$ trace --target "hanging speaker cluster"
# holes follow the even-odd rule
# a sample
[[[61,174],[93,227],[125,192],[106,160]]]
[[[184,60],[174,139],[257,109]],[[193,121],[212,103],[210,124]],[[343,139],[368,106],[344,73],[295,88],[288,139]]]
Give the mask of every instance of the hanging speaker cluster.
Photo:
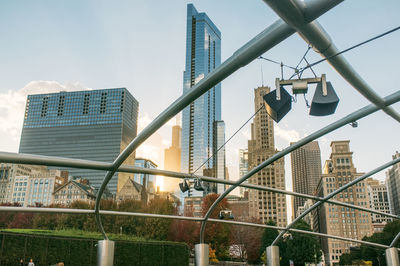
[[[324,73],[320,78],[310,78],[291,80],[282,80],[276,79],[276,89],[263,96],[265,104],[265,108],[268,114],[275,122],[279,122],[291,109],[292,96],[284,89],[284,85],[292,85],[292,92],[294,95],[301,94],[306,94],[308,91],[308,84],[317,84],[316,90],[312,100],[309,115],[316,116],[325,116],[333,114],[335,111],[339,102],[339,99],[331,83],[326,81],[326,77]]]
[[[313,97],[311,106],[309,114],[315,116],[325,116],[333,114],[335,111],[339,102],[339,99],[330,82],[326,82],[326,92],[324,95],[324,91],[322,83],[318,83]]]

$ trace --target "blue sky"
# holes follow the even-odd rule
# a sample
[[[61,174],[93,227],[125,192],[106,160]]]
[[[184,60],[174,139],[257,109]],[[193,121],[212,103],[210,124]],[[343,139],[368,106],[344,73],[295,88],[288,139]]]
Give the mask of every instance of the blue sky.
[[[0,150],[17,152],[26,94],[30,93],[88,88],[126,87],[140,103],[140,128],[142,128],[172,102],[181,95],[184,65],[186,24],[186,5],[190,1],[49,1],[20,1],[2,0],[0,4],[0,124]],[[400,0],[377,1],[351,0],[342,3],[319,19],[340,50],[365,40],[399,25],[398,12],[400,8]],[[381,112],[359,121],[358,128],[345,127],[320,139],[323,163],[328,157],[330,140],[349,139],[354,156],[355,165],[359,171],[368,171],[390,160],[395,151],[400,149],[399,124]],[[222,32],[222,60],[226,59],[235,51],[278,18],[263,1],[227,0],[191,1],[200,12],[206,12]],[[315,67],[317,75],[325,73],[334,86],[341,101],[335,114],[327,117],[309,117],[303,98],[299,99],[291,111],[276,127],[276,144],[279,149],[286,147],[290,141],[297,140],[369,103],[325,62]],[[253,100],[253,89],[261,85],[261,65],[265,85],[273,86],[275,78],[280,76],[280,67],[265,61],[256,60],[227,78],[222,84],[222,116],[226,123],[226,139],[232,134],[254,113]],[[346,57],[359,73],[382,97],[398,90],[400,30],[383,38],[346,53]],[[308,47],[298,35],[294,35],[269,51],[263,56],[295,66]],[[141,147],[140,153],[151,158],[163,168],[163,149],[170,144],[170,122]],[[235,180],[238,176],[238,149],[246,147],[250,130],[248,126],[227,145],[227,161],[231,177]],[[312,62],[321,58],[312,50],[307,58]],[[290,155],[286,159],[287,179],[290,175]],[[311,101],[313,88],[307,98]],[[396,103],[395,108],[400,112],[400,105]],[[382,179],[384,172],[375,176]]]

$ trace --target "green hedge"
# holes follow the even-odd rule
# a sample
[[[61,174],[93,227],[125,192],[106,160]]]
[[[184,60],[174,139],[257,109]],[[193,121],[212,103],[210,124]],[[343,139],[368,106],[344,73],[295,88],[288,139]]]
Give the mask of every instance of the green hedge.
[[[49,265],[62,261],[67,265],[75,266],[88,265],[96,265],[97,254],[96,239],[62,237],[34,234],[22,234],[11,232],[0,232],[0,265],[17,265],[20,259],[24,259],[25,262],[32,258],[36,266]],[[115,247],[114,265],[122,266],[147,265],[151,266],[155,265],[178,266],[189,265],[189,253],[188,246],[183,243],[165,242],[159,241],[155,242],[149,241],[124,241],[116,240]]]

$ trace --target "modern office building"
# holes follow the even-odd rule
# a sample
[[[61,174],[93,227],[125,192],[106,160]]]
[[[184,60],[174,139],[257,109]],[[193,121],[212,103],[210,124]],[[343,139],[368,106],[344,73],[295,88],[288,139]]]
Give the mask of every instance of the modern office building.
[[[164,169],[177,172],[181,172],[181,128],[178,124],[172,127],[172,142],[169,148],[164,150]],[[179,183],[182,181],[178,178],[164,177],[164,191],[173,192],[179,191]]]
[[[314,231],[332,235],[356,239],[361,240],[364,236],[368,236],[373,233],[372,220],[370,213],[328,203],[324,203],[314,213]],[[362,175],[364,173],[358,173],[353,163],[352,152],[350,152],[349,141],[335,141],[331,142],[331,152],[330,159],[325,162],[323,174],[317,187],[317,196],[324,197]],[[333,199],[355,205],[368,208],[369,204],[367,185],[367,181],[364,180],[338,194]],[[343,253],[348,252],[350,247],[357,244],[329,238],[322,238],[322,247],[327,265],[338,265],[340,257]]]
[[[202,174],[204,167],[209,169],[213,167],[213,159],[209,160],[206,164],[202,165],[212,154],[214,145],[214,121],[221,121],[221,85],[218,84],[193,102],[183,110],[182,117],[182,139],[181,170],[185,173],[195,173]],[[193,4],[187,4],[187,11],[186,57],[183,86],[183,94],[188,93],[191,89],[195,85],[209,73],[221,64],[221,34],[219,30],[205,13],[198,13]],[[185,193],[181,196],[203,196],[207,190],[203,191],[197,191],[192,189]]]
[[[389,199],[389,206],[390,204],[391,213],[396,215],[400,215],[400,163],[398,163],[394,165],[386,172],[386,183]],[[392,156],[393,160],[400,158],[400,154],[397,150],[395,154],[395,155]]]
[[[369,203],[369,208],[381,212],[390,214],[389,200],[388,197],[387,188],[385,183],[378,180],[371,178],[367,178],[367,188]],[[371,214],[372,220],[372,224],[375,232],[381,232],[386,224],[393,220],[389,217],[378,214],[373,213]]]
[[[214,177],[221,179],[226,180],[228,179],[227,174],[226,160],[225,151],[225,125],[224,121],[214,121],[214,127],[213,132],[214,130],[213,151],[213,161]],[[214,183],[216,187],[216,194],[222,194],[226,189],[226,185],[219,183]]]
[[[156,192],[156,176],[154,175],[139,173],[135,173],[134,176],[133,181],[141,185],[145,188],[145,190],[149,192],[154,193]],[[142,158],[136,158],[135,161],[135,166],[138,167],[152,169],[156,169],[157,165],[152,161],[148,159]]]
[[[248,149],[239,149],[239,179],[248,173]],[[240,192],[240,196],[243,197],[245,196],[245,192],[249,189],[242,187],[239,188]],[[246,183],[247,183],[247,181],[243,182]]]
[[[248,141],[248,169],[249,171],[278,152],[275,148],[274,139],[274,130],[273,121],[268,115],[265,109],[264,104],[263,96],[271,91],[269,87],[260,87],[254,90],[255,97],[254,100],[256,114],[251,125],[251,140]],[[254,190],[249,190],[249,213],[251,217],[258,218],[263,224],[270,220],[274,220],[278,226],[287,226],[287,213],[286,196],[276,193]],[[269,165],[248,179],[249,183],[281,189],[285,190],[285,180],[284,157]],[[257,112],[260,108],[261,110]]]
[[[296,192],[310,195],[314,195],[317,185],[322,174],[321,161],[320,149],[317,141],[313,141],[295,150],[291,154],[291,161],[292,181],[293,191]],[[298,197],[294,197],[293,204],[293,214],[297,217],[298,212],[298,208],[304,206],[306,199]],[[292,145],[293,143],[289,143]]]
[[[21,153],[63,157],[108,162],[112,162],[119,154],[133,139],[136,135],[137,129],[138,103],[125,87],[116,89],[90,90],[82,91],[29,95],[27,100],[19,151]],[[105,171],[70,168],[62,168],[68,171],[70,175],[88,179],[94,187],[100,187],[105,175]],[[114,195],[118,188],[124,184],[128,177],[127,173],[116,173],[107,186]],[[132,153],[123,164],[134,165],[134,154]]]

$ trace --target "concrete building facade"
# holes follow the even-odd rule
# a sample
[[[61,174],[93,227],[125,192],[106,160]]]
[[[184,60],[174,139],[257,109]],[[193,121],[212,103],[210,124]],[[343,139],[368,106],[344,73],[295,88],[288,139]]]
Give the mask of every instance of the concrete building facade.
[[[261,107],[261,110],[255,116],[251,125],[251,140],[248,141],[248,169],[249,171],[278,152],[275,148],[274,139],[274,130],[273,121],[268,115],[264,107],[263,96],[270,91],[270,87],[260,87],[254,90],[255,97],[254,100],[256,113]],[[263,224],[270,220],[274,220],[278,226],[287,226],[287,208],[285,195],[270,192],[254,190],[249,190],[249,212],[250,216],[259,219]],[[284,158],[281,158],[248,179],[249,183],[281,189],[285,190],[285,179]]]
[[[370,213],[339,206],[332,204],[326,203],[316,209],[314,220],[314,230],[323,233],[361,240],[364,236],[368,236],[373,233],[372,220]],[[353,163],[353,152],[350,152],[349,141],[335,141],[331,142],[331,152],[330,159],[325,162],[323,174],[317,187],[317,196],[322,197],[326,196],[339,188],[355,179],[364,173],[358,173]],[[364,180],[340,193],[333,198],[340,201],[364,207],[369,207],[369,203],[367,187],[367,182]],[[326,264],[333,265],[339,262],[341,254],[349,251],[349,249],[354,243],[345,242],[333,239],[321,238],[322,246],[324,253]]]
[[[398,163],[394,165],[386,172],[386,184],[389,198],[390,210],[391,208],[391,213],[396,215],[400,215],[400,163]],[[400,154],[397,150],[396,153],[392,156],[393,160],[400,158]]]
[[[297,149],[291,153],[291,161],[292,181],[293,191],[296,192],[310,195],[314,195],[316,191],[317,186],[322,174],[321,162],[321,158],[319,145],[317,141],[313,141]],[[293,214],[297,217],[298,212],[298,208],[303,207],[307,200],[304,198],[294,197],[293,202]]]
[[[390,209],[388,196],[386,184],[372,178],[367,178],[367,187],[369,203],[369,208],[382,212],[390,214]],[[372,224],[375,232],[381,232],[386,224],[393,220],[389,217],[373,213],[371,214],[372,220]]]
[[[96,200],[96,189],[88,184],[87,180],[78,179],[76,180],[71,180],[63,185],[56,188],[53,194],[54,199],[54,203],[65,206],[69,206],[72,202],[80,200],[89,204],[94,204]]]

